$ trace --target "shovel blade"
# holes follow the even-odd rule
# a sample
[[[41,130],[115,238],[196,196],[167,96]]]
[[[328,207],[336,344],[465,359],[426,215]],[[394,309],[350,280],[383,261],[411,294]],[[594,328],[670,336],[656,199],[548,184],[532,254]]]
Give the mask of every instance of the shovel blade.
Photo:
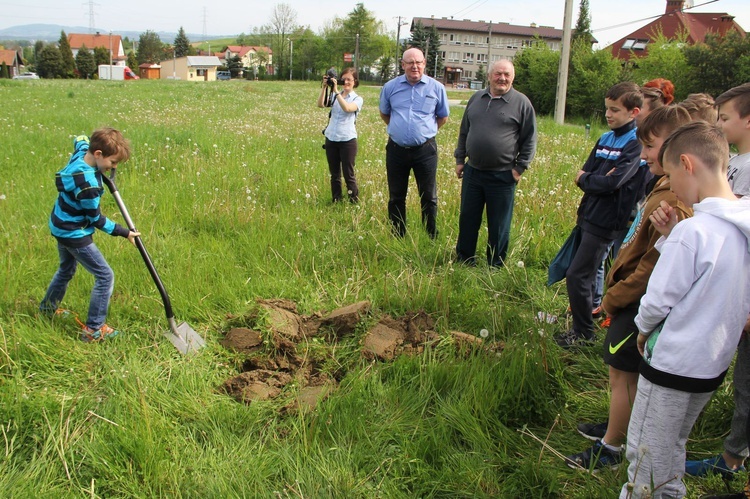
[[[177,350],[184,355],[187,355],[195,352],[206,345],[205,340],[185,322],[183,322],[176,327],[174,321],[170,321],[170,330],[164,333]]]

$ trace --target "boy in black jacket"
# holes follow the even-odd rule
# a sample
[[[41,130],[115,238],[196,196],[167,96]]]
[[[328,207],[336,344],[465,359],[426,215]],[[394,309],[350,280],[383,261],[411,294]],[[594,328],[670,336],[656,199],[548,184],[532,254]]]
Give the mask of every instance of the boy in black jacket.
[[[581,230],[581,242],[566,274],[566,281],[573,324],[572,329],[555,337],[559,346],[567,348],[583,343],[591,343],[594,338],[594,325],[592,317],[592,298],[596,272],[611,243],[626,232],[631,212],[644,193],[645,185],[652,177],[646,165],[640,161],[641,145],[637,139],[635,118],[639,113],[644,99],[639,87],[633,82],[622,82],[610,88],[605,97],[605,115],[610,131],[605,133],[597,142],[585,164],[575,177],[575,183],[584,193],[578,209],[577,224]]]

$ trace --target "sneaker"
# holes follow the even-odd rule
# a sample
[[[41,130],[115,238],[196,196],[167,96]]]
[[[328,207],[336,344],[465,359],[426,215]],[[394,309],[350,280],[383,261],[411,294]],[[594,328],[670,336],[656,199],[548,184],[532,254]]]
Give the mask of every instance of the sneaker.
[[[732,470],[727,464],[722,455],[718,455],[704,460],[686,461],[685,466],[685,472],[690,475],[698,477],[706,476],[709,472],[717,474],[721,474],[724,478],[729,478],[739,471],[744,471],[746,467],[742,466]]]
[[[598,318],[602,317],[603,313],[604,313],[602,308],[601,305],[600,305],[592,309],[592,318],[598,319]]]
[[[91,342],[98,342],[113,338],[120,333],[106,324],[103,324],[98,330],[94,330],[85,325],[82,328],[82,332],[80,336],[81,341],[88,343]]]
[[[602,444],[601,440],[597,440],[595,444],[584,452],[565,457],[566,463],[570,468],[577,469],[583,469],[591,473],[595,473],[604,468],[617,469],[622,460],[622,452],[615,452],[610,450]]]
[[[601,423],[581,423],[577,425],[577,430],[583,437],[593,441],[601,440],[606,434],[608,426],[608,421]]]
[[[581,336],[572,329],[558,335],[554,338],[559,347],[566,349],[582,346],[589,346],[594,344],[594,339],[593,335],[590,337]]]

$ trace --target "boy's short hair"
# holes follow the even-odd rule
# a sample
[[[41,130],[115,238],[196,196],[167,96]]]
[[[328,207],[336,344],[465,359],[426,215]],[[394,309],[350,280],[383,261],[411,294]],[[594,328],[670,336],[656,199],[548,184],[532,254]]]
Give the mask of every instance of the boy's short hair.
[[[687,110],[678,106],[664,106],[652,111],[639,125],[636,131],[637,138],[642,142],[645,142],[656,137],[661,137],[665,138],[673,131],[677,128],[690,122],[691,118]]]
[[[693,120],[703,120],[712,124],[716,122],[718,118],[718,114],[714,99],[709,94],[703,93],[692,93],[694,94],[689,94],[687,98],[678,104],[680,106],[687,110]]]
[[[611,87],[606,93],[605,98],[615,101],[620,100],[627,110],[631,111],[635,108],[641,108],[643,104],[643,95],[639,86],[632,82],[621,82]]]
[[[113,156],[117,158],[117,162],[120,163],[127,161],[131,153],[129,140],[125,139],[120,131],[110,127],[94,130],[89,141],[89,149],[92,153],[97,150],[101,151],[104,157],[109,157]]]
[[[729,101],[733,101],[734,106],[741,118],[744,118],[750,115],[750,83],[746,83],[741,85],[734,87],[718,96],[715,101],[715,106],[718,108]]]
[[[696,156],[708,168],[712,170],[719,168],[726,174],[729,158],[729,146],[724,134],[718,126],[702,121],[693,121],[676,129],[664,142],[660,150],[658,159],[661,164],[678,163],[681,154],[690,154]]]

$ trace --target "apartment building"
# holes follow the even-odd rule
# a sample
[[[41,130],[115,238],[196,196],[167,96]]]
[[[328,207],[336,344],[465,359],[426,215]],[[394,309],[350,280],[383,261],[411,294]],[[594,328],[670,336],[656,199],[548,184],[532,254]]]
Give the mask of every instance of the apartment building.
[[[535,25],[523,26],[482,21],[460,20],[446,18],[416,17],[412,19],[411,30],[419,22],[428,28],[434,25],[440,36],[440,49],[437,55],[443,62],[443,72],[435,77],[448,86],[459,87],[468,86],[469,82],[473,81],[480,66],[486,71],[489,64],[502,59],[512,60],[519,50],[537,43],[545,43],[553,50],[561,50],[563,30],[551,27]],[[436,54],[427,54],[431,59]]]

